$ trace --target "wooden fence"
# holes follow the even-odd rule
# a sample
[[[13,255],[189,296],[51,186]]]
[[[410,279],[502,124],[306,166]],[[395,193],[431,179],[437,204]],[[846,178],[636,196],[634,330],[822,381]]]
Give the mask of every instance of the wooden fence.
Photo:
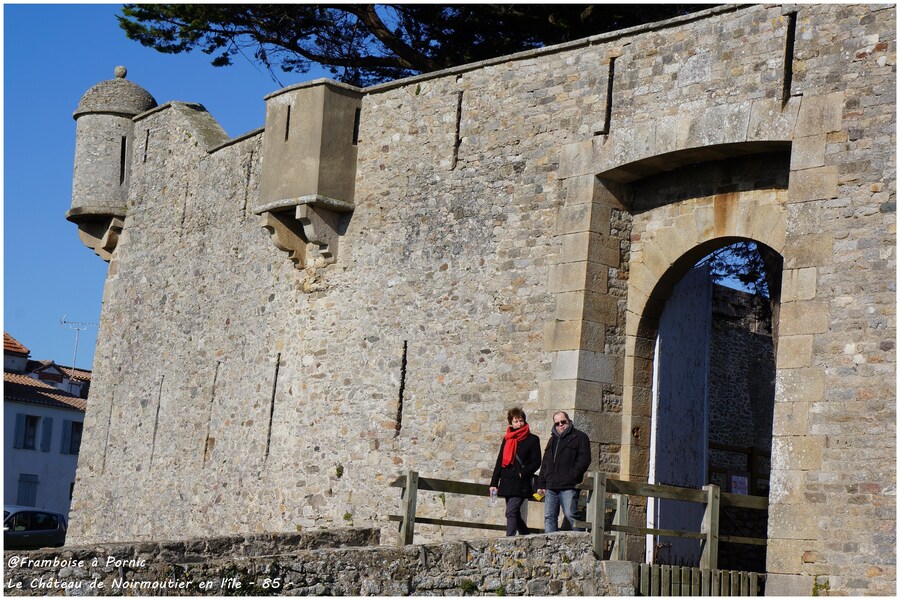
[[[752,572],[734,571],[663,565],[638,564],[636,592],[643,596],[759,596],[762,590],[761,584],[764,580],[764,575]]]
[[[576,521],[575,526],[590,529],[594,556],[604,558],[607,542],[612,542],[610,560],[627,560],[627,534],[697,539],[701,541],[700,568],[641,565],[639,593],[646,595],[684,595],[680,592],[693,592],[686,595],[756,595],[759,588],[759,574],[717,570],[719,542],[755,545],[766,545],[766,539],[719,535],[719,516],[721,507],[728,506],[767,511],[769,502],[763,497],[722,493],[717,485],[708,485],[698,489],[633,482],[608,478],[604,472],[589,473],[579,488],[590,492],[585,521]],[[399,477],[389,485],[401,488],[401,515],[389,515],[389,520],[400,522],[399,545],[413,544],[415,523],[505,531],[505,525],[477,522],[419,517],[416,513],[418,491],[424,491],[484,497],[489,495],[489,485],[420,477],[416,471],[410,471],[404,476]],[[628,496],[702,503],[705,507],[700,532],[667,530],[628,525]],[[607,508],[613,511],[611,525],[604,526]]]

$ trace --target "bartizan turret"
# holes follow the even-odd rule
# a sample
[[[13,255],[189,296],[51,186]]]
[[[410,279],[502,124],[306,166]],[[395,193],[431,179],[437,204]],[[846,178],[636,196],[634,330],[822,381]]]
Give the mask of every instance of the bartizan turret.
[[[65,216],[79,226],[79,239],[105,261],[109,261],[124,225],[129,177],[130,158],[133,140],[133,117],[157,106],[156,100],[143,88],[125,79],[126,67],[118,66],[115,70],[115,78],[101,82],[89,89],[81,99],[73,116],[77,124],[72,206]]]
[[[326,264],[336,261],[339,236],[344,233],[355,205],[353,200],[357,157],[357,146],[362,90],[326,78],[286,88],[266,97],[266,124],[259,203],[253,211],[261,216],[261,223],[272,235],[276,246],[287,253],[298,268],[305,268],[307,243],[315,244]]]

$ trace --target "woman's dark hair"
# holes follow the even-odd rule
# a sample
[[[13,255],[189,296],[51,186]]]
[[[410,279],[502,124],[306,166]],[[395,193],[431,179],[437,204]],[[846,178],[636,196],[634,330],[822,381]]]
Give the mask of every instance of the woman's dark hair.
[[[516,407],[509,410],[507,416],[509,424],[511,424],[514,418],[520,418],[523,422],[527,422],[526,413],[520,408]]]

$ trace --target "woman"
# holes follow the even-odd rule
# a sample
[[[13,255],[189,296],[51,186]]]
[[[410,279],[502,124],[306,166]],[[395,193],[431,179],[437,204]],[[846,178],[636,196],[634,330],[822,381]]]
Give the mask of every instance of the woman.
[[[539,437],[530,433],[525,414],[519,407],[508,410],[509,427],[502,441],[490,484],[490,492],[506,499],[507,536],[514,536],[517,532],[524,535],[529,533],[527,526],[521,514],[521,508],[526,499],[532,495],[533,491],[531,485],[532,476],[539,469],[541,462],[541,451]]]

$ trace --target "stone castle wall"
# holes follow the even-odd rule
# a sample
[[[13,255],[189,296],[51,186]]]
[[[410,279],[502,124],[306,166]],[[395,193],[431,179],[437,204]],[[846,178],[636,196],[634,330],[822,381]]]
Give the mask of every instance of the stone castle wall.
[[[117,596],[352,596],[493,596],[512,595],[535,596],[633,596],[637,585],[633,563],[621,561],[598,561],[593,557],[588,533],[574,533],[399,547],[377,546],[377,530],[358,528],[311,534],[277,534],[155,543],[107,544],[68,548],[63,551],[6,552],[3,559],[7,566],[4,592],[11,596],[53,594],[62,591],[68,595]]]
[[[72,543],[165,539],[354,525],[379,526],[386,544],[396,535],[385,517],[397,511],[399,495],[386,485],[409,468],[429,477],[487,482],[511,406],[522,406],[544,442],[553,409],[565,408],[591,437],[595,466],[624,478],[646,478],[652,340],[666,292],[702,255],[737,238],[755,239],[784,257],[778,344],[768,559],[770,590],[809,591],[820,576],[834,589],[886,593],[895,581],[894,510],[895,31],[893,7],[826,5],[718,7],[703,14],[362,90],[352,211],[333,263],[310,243],[298,268],[259,224],[258,208],[268,129],[230,140],[201,106],[173,102],[134,117],[125,224],[110,263],[70,531]],[[480,500],[421,495],[420,516],[502,520]],[[460,534],[422,527],[424,539],[449,539]]]
[[[709,416],[710,442],[744,449],[754,448],[760,451],[756,466],[767,479],[770,460],[767,456],[771,447],[775,390],[774,351],[770,327],[771,318],[767,299],[721,286],[713,286],[713,330],[710,344],[709,393],[710,412]],[[722,450],[710,450],[710,464],[736,472],[748,472],[748,458],[746,454]],[[724,481],[716,481],[725,489]]]

